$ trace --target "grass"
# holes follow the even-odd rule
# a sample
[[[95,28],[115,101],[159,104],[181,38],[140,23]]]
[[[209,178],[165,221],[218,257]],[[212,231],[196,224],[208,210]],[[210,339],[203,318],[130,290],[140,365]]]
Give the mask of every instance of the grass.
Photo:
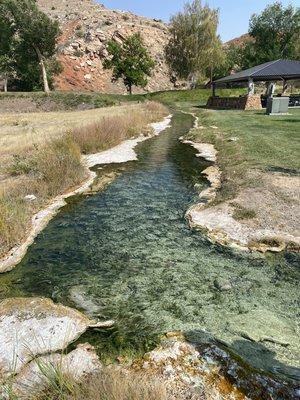
[[[15,112],[0,114],[0,175],[2,167],[11,162],[12,156],[33,150],[35,146],[40,146],[49,141],[60,137],[72,129],[85,127],[106,117],[114,117],[116,116],[125,117],[129,114],[135,114],[143,111],[143,104],[132,103],[120,106],[103,108],[93,110],[77,111],[20,113]]]
[[[300,109],[289,109],[290,115],[271,117],[265,115],[263,111],[208,110],[202,109],[197,112],[202,129],[193,129],[188,137],[194,141],[213,143],[218,151],[218,162],[222,171],[222,187],[218,193],[217,202],[233,198],[241,188],[259,186],[261,182],[247,172],[254,169],[265,172],[271,169],[300,170],[300,160],[299,156],[300,148],[299,136],[300,120]],[[219,129],[211,128],[213,125]]]
[[[194,105],[205,105],[208,99],[211,95],[211,89],[196,89],[192,90],[187,90],[165,91],[153,93],[146,95],[147,98],[164,103],[169,105],[184,106],[184,107]],[[242,95],[246,93],[245,89],[241,89],[219,89],[217,94],[221,96],[237,96]]]
[[[33,214],[46,205],[49,200],[68,189],[80,184],[86,176],[86,172],[81,163],[81,158],[80,151],[77,145],[73,142],[69,136],[65,136],[54,140],[37,147],[29,152],[24,153],[14,157],[12,163],[7,167],[8,177],[4,182],[0,182],[0,255],[5,253],[9,249],[22,240],[26,232]],[[31,202],[25,200],[25,195],[32,195],[36,196],[36,200]]]
[[[167,400],[167,395],[165,385],[157,378],[150,376],[148,377],[144,374],[126,371],[120,371],[114,367],[103,368],[100,372],[94,373],[80,383],[61,372],[59,367],[55,368],[47,365],[48,366],[41,366],[41,371],[46,379],[46,385],[43,391],[38,394],[31,397],[27,400]]]
[[[99,151],[115,145],[127,138],[146,131],[149,123],[160,120],[168,113],[167,109],[161,105],[153,102],[147,102],[140,104],[133,104],[103,109],[74,112],[50,113],[35,113],[23,115],[5,115],[0,119],[1,129],[0,140],[0,258],[11,248],[23,240],[30,225],[32,215],[47,205],[51,199],[79,185],[86,178],[87,173],[81,162],[81,153],[87,153]],[[28,195],[33,195],[37,198],[31,202],[24,198]],[[26,118],[26,125],[22,119]]]
[[[256,217],[256,213],[255,210],[247,208],[244,207],[237,203],[232,203],[230,204],[234,206],[234,209],[233,218],[237,220],[251,219]]]
[[[28,100],[33,101],[36,105],[37,109],[42,109],[49,107],[54,110],[76,110],[84,108],[97,108],[108,107],[121,104],[135,102],[143,102],[147,100],[152,100],[164,103],[170,105],[186,103],[196,103],[203,105],[206,103],[211,94],[211,89],[196,89],[194,90],[174,90],[143,94],[126,95],[94,93],[68,92],[51,92],[49,96],[41,92],[17,92],[0,93],[0,110],[1,108],[1,101],[14,100]],[[237,96],[246,93],[244,89],[218,89],[218,95],[223,96]]]
[[[166,108],[159,103],[152,102],[148,102],[140,106],[141,112],[129,113],[125,115],[108,117],[105,117],[98,121],[88,125],[84,129],[78,128],[75,129],[70,133],[74,141],[79,147],[82,153],[86,154],[98,152],[112,147],[124,140],[137,135],[144,131],[145,131],[145,125],[158,120],[166,115]]]

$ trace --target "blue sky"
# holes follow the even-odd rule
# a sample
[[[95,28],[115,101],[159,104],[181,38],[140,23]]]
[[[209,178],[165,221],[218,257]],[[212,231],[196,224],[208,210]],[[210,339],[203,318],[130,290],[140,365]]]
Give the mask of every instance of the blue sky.
[[[249,19],[252,14],[262,11],[266,5],[272,2],[267,0],[207,0],[208,4],[212,7],[220,9],[220,23],[219,32],[223,41],[229,40],[242,34],[247,32]],[[170,15],[174,14],[184,6],[185,0],[99,0],[97,1],[112,9],[127,10],[136,14],[154,18],[163,19],[165,22],[169,20]],[[299,4],[299,0],[282,0],[281,2],[286,5],[291,4],[295,6]]]

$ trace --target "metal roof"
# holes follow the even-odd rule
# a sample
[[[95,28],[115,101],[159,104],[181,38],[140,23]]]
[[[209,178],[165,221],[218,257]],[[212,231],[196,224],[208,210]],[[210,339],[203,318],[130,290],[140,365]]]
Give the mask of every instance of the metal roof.
[[[284,60],[280,59],[262,64],[220,79],[213,82],[216,83],[244,82],[251,78],[255,81],[268,81],[284,79],[300,79],[300,61],[292,60]]]

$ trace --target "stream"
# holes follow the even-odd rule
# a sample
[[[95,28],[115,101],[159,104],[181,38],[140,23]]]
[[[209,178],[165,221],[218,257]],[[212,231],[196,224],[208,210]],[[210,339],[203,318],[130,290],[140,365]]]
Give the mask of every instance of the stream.
[[[116,179],[102,191],[89,195],[73,197],[37,238],[20,264],[12,271],[0,276],[0,297],[29,296],[44,296],[67,305],[80,309],[93,316],[117,321],[117,329],[104,333],[86,333],[100,354],[149,350],[153,348],[159,335],[166,331],[181,330],[192,340],[217,340],[253,367],[274,375],[300,381],[299,314],[299,255],[287,253],[263,255],[236,251],[211,244],[203,234],[190,229],[185,218],[186,211],[190,205],[199,201],[198,192],[209,184],[200,173],[210,163],[195,157],[195,150],[179,141],[179,137],[187,133],[193,124],[193,116],[175,112],[172,121],[172,126],[158,136],[137,145],[138,161],[95,168],[100,177],[111,172],[117,173]]]

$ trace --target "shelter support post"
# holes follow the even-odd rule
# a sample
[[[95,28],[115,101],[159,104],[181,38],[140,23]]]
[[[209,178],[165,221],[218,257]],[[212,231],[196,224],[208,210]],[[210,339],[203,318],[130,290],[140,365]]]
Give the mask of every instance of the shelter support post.
[[[288,88],[288,84],[286,80],[284,78],[283,81],[282,94],[286,94],[284,93],[286,92]]]
[[[267,97],[273,97],[273,96],[275,92],[275,83],[270,81],[270,83],[269,81],[267,85],[267,89],[266,93]]]
[[[215,83],[212,83],[211,87],[212,89],[212,96],[215,97],[216,95],[216,87]]]
[[[248,81],[248,95],[254,95],[255,91],[255,87],[254,82],[252,78],[249,78]]]

